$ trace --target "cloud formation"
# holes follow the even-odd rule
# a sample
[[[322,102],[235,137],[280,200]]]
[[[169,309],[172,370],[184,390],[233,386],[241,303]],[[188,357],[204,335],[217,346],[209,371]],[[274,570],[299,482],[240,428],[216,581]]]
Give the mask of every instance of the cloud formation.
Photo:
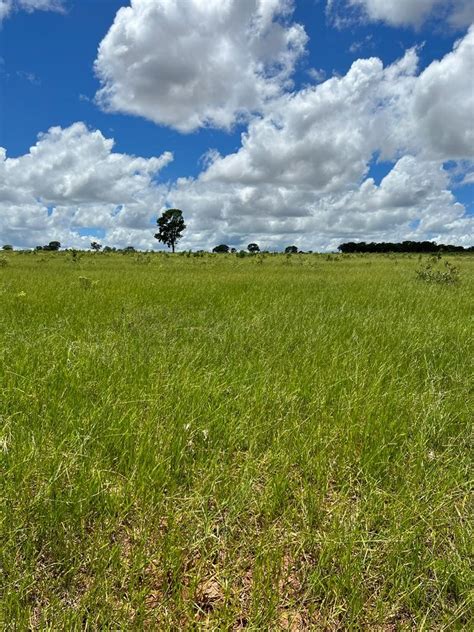
[[[342,6],[346,9],[350,7],[360,10],[363,17],[371,21],[379,21],[395,27],[406,26],[418,28],[427,21],[434,18],[446,20],[454,28],[462,28],[470,25],[474,20],[474,5],[471,0],[328,0],[328,13],[343,15],[338,8]]]
[[[296,62],[303,52],[307,39],[303,26],[290,22],[293,0],[190,0],[184,3],[177,0],[132,0],[131,6],[119,9],[112,26],[100,45],[95,70],[102,84],[96,100],[107,110],[137,115],[187,133],[204,126],[228,129],[237,121],[248,118],[252,112],[260,111],[268,100],[279,96],[289,85]]]
[[[36,10],[51,11],[62,12],[64,9],[64,4],[65,0],[0,0],[0,22],[5,18],[15,11],[23,10],[28,12],[32,12]]]
[[[98,131],[91,131],[82,123],[77,123],[68,128],[54,127],[41,136],[28,153],[18,158],[7,158],[5,150],[0,148],[0,232],[6,242],[30,247],[56,239],[65,244],[87,247],[90,241],[86,230],[97,229],[106,232],[109,240],[118,245],[126,245],[132,238],[137,246],[148,247],[151,216],[158,213],[163,203],[163,194],[155,177],[173,158],[171,153],[165,152],[161,156],[147,159],[113,152],[114,141],[106,138]],[[143,242],[144,233],[147,239]]]
[[[378,57],[356,60],[347,73],[290,93],[281,89],[259,103],[259,111],[252,115],[238,151],[225,156],[209,150],[202,173],[196,178],[182,178],[167,186],[158,183],[157,176],[173,157],[169,152],[147,159],[113,152],[113,141],[79,123],[66,129],[51,128],[26,155],[9,160],[0,150],[0,231],[4,240],[20,246],[32,246],[55,238],[69,246],[87,247],[97,228],[102,242],[114,246],[158,247],[153,237],[155,217],[168,205],[183,209],[188,227],[181,248],[208,248],[222,242],[241,247],[253,240],[268,248],[280,248],[293,243],[304,249],[333,249],[343,240],[361,239],[370,240],[427,239],[471,245],[474,222],[449,188],[472,181],[474,134],[474,96],[469,78],[474,59],[474,27],[446,55],[420,72],[417,49],[408,50],[400,60],[386,67]],[[277,0],[260,0],[261,18],[272,24]],[[155,0],[158,7],[171,6],[171,0]],[[190,102],[175,115],[189,115]],[[154,65],[145,84],[152,84]],[[381,169],[386,177],[371,177]],[[256,6],[254,0],[244,6]]]
[[[474,95],[467,77],[472,62],[474,43],[474,28],[445,57],[433,63],[419,75],[416,50],[409,50],[401,60],[385,68],[378,58],[356,61],[346,75],[280,98],[267,105],[264,114],[252,121],[238,151],[227,156],[211,155],[210,164],[198,178],[180,180],[171,195],[172,203],[193,210],[192,222],[199,240],[206,241],[216,232],[221,239],[240,241],[264,235],[270,245],[280,244],[292,234],[306,247],[331,244],[336,235],[354,238],[381,238],[394,237],[443,239],[465,242],[472,240],[472,221],[448,189],[451,179],[443,166],[446,161],[460,161],[465,167],[473,158],[474,134]],[[376,157],[395,163],[392,170],[378,186],[368,175],[370,163]]]

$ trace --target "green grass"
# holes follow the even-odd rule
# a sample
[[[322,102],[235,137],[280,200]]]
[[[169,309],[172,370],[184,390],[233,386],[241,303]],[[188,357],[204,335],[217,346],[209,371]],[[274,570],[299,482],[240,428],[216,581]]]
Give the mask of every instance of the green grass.
[[[75,263],[69,253],[11,254],[0,269],[0,446],[2,507],[0,624],[4,629],[173,630],[187,629],[314,630],[472,630],[472,544],[472,348],[474,257],[447,257],[461,269],[461,283],[450,286],[417,280],[418,257],[356,256],[256,256],[84,255]]]

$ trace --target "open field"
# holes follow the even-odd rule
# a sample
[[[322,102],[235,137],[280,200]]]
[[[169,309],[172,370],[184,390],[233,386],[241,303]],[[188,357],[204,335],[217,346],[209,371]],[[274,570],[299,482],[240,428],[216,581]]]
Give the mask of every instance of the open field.
[[[0,269],[0,422],[2,522],[0,563],[2,567],[1,625],[5,629],[58,629],[357,630],[472,630],[470,591],[472,587],[472,413],[474,256],[447,257],[462,270],[459,285],[430,284],[417,279],[418,257],[297,255],[265,257],[87,254],[75,262],[70,253],[10,254]]]

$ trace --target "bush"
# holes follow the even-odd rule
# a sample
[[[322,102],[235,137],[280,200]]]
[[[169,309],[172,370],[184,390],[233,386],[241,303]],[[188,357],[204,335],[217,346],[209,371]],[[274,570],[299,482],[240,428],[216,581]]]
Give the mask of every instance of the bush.
[[[219,253],[224,254],[229,253],[230,249],[228,245],[222,244],[213,248],[212,252],[215,253]]]
[[[458,283],[460,279],[459,268],[455,266],[448,261],[445,261],[444,270],[435,267],[437,259],[433,257],[433,260],[429,262],[422,268],[415,271],[420,280],[430,283],[445,284],[451,285]]]

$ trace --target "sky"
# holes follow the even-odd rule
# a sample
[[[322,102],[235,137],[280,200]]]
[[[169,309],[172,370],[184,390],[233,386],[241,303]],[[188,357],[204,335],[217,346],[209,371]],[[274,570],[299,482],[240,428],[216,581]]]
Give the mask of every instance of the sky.
[[[304,250],[331,251],[344,241],[432,240],[469,246],[474,244],[474,2],[465,0],[0,0],[0,243],[27,248],[57,240],[65,247],[88,248],[92,240],[109,246],[159,250],[163,247],[154,238],[157,217],[167,208],[182,208],[187,226],[179,249],[208,249],[222,243],[239,248],[256,241],[263,249],[278,250],[293,244]]]

